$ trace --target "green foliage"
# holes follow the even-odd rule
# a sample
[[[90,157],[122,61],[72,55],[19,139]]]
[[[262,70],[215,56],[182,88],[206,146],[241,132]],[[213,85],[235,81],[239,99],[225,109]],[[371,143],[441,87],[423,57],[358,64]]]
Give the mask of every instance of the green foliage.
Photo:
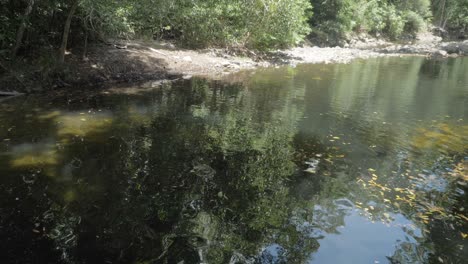
[[[115,37],[143,37],[170,38],[190,47],[223,46],[233,46],[263,49],[291,46],[301,41],[309,32],[308,20],[310,15],[311,6],[309,0],[258,0],[254,1],[238,0],[179,0],[175,1],[163,0],[159,1],[151,0],[134,1],[126,0],[119,1],[103,0],[80,0],[78,9],[72,22],[72,31],[71,41],[83,39],[79,35],[86,32],[101,40],[104,36]],[[34,35],[33,39],[42,41],[42,43],[28,43],[33,46],[48,44],[57,45],[60,41],[61,32],[70,7],[69,1],[61,0],[49,0],[45,1],[36,1],[33,13],[28,19],[26,39]],[[0,31],[0,43],[2,48],[13,45],[16,31],[19,26],[21,15],[24,11],[28,1],[18,1],[13,5],[2,4],[7,0],[2,0],[0,20],[2,24]]]
[[[420,31],[424,29],[426,25],[426,23],[422,17],[416,13],[412,11],[408,11],[404,13],[405,23],[405,31],[410,32],[416,32]]]
[[[401,36],[405,28],[405,22],[406,22],[399,12],[397,11],[395,7],[391,6],[389,6],[389,7],[386,14],[387,21],[386,19],[386,31],[390,37],[395,39]]]
[[[384,20],[385,22],[385,13],[383,9],[379,7],[379,2],[376,0],[372,0],[365,3],[354,6],[354,10],[353,15],[355,27],[358,31],[373,32],[381,32],[385,25]]]
[[[434,0],[432,4],[432,9],[434,14],[436,25],[451,30],[455,30],[466,31],[468,27],[468,0]]]
[[[253,19],[249,26],[249,29],[251,33],[251,46],[258,47],[264,48],[277,46],[282,47],[298,44],[309,31],[307,23],[310,8],[310,4],[306,0],[284,1],[268,0],[259,11],[254,11],[255,9],[249,9],[249,11],[254,13],[249,13],[249,17]],[[258,16],[262,11],[267,17]],[[257,5],[257,10],[259,6]]]
[[[14,12],[13,8],[9,8],[8,4],[8,0],[0,0],[0,48],[9,48],[12,43],[14,42],[15,38],[16,27],[20,24],[19,14]],[[17,2],[12,5],[17,6]]]
[[[188,47],[227,46],[231,47],[263,49],[280,48],[296,45],[311,32],[320,38],[342,39],[349,33],[368,33],[387,36],[395,39],[406,33],[415,33],[424,29],[431,20],[433,12],[436,24],[444,28],[466,30],[468,23],[468,0],[273,0],[143,0],[139,1],[123,0],[118,1],[104,0],[79,0],[79,6],[72,20],[70,42],[70,46],[82,46],[85,34],[92,40],[101,40],[107,37],[114,38],[161,38],[174,40]],[[33,12],[23,17],[30,0],[0,0],[0,50],[8,50],[15,46],[17,33],[23,20],[26,26],[24,36],[21,40],[20,54],[29,55],[38,47],[57,48],[60,43],[65,22],[72,1],[62,0],[50,0],[34,1]]]
[[[316,35],[320,39],[328,38],[335,39],[339,39],[343,37],[345,33],[351,31],[355,27],[356,23],[353,19],[354,5],[353,0],[333,0],[329,1],[319,0],[311,0],[314,12],[314,16],[309,20],[312,28],[312,35]]]
[[[409,10],[414,12],[419,15],[423,18],[427,18],[431,16],[431,9],[430,11],[431,4],[431,0],[396,0],[398,1],[393,1],[398,9],[404,11]]]
[[[391,38],[396,39],[405,33],[413,33],[422,30],[429,21],[431,14],[429,0],[394,1],[386,0],[371,0],[367,1],[361,0],[333,0],[329,1],[317,0],[310,0],[314,7],[314,16],[310,22],[315,31],[322,31],[330,35],[340,38],[351,32],[362,33],[369,33],[377,35],[385,35]]]
[[[81,0],[81,7],[79,15],[83,22],[83,24],[87,29],[99,34],[102,34],[117,37],[127,37],[133,34],[135,34],[128,18],[130,11],[130,5],[126,4],[126,1],[98,0],[100,1],[92,0]]]
[[[172,37],[179,40],[187,46],[195,47],[212,46],[234,46],[260,48],[282,47],[297,44],[309,31],[307,21],[310,8],[309,2],[305,0],[292,0],[288,1],[270,0],[248,1],[241,0],[229,1],[200,0],[190,1],[183,0],[170,2],[164,1],[155,2],[151,1],[141,2],[135,5],[135,11],[132,15],[132,19],[135,23],[136,29],[141,34],[149,33],[159,37]]]

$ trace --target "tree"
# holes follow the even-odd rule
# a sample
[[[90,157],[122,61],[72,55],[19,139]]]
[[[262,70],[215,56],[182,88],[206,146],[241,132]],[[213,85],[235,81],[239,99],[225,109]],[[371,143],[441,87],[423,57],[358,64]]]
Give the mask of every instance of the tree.
[[[59,60],[57,60],[61,63],[64,63],[65,57],[66,48],[68,43],[68,39],[70,30],[71,22],[77,8],[80,2],[80,0],[74,0],[68,14],[65,24],[63,33],[62,42],[59,51]]]
[[[31,14],[35,3],[35,0],[29,0],[27,6],[25,10],[19,27],[17,33],[16,38],[16,42],[12,52],[12,56],[15,57],[17,54],[21,46],[24,34],[30,14]]]

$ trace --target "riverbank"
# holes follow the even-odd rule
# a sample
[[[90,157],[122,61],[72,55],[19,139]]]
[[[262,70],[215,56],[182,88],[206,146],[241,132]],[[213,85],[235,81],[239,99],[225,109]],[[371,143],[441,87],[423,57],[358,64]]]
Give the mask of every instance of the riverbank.
[[[219,49],[191,50],[179,49],[168,43],[134,41],[106,45],[102,44],[90,47],[85,56],[81,50],[71,50],[66,59],[66,65],[56,66],[50,66],[42,60],[32,61],[22,61],[14,63],[2,63],[2,69],[0,80],[2,92],[24,92],[28,93],[54,90],[64,88],[100,87],[118,83],[135,83],[152,80],[187,78],[198,76],[213,79],[222,79],[225,75],[242,70],[283,65],[294,65],[302,63],[347,63],[355,59],[365,59],[386,56],[419,55],[441,58],[452,56],[461,56],[468,55],[468,41],[458,42],[422,41],[418,43],[401,45],[364,39],[343,47],[318,47],[306,46],[264,53],[256,53],[252,51]]]

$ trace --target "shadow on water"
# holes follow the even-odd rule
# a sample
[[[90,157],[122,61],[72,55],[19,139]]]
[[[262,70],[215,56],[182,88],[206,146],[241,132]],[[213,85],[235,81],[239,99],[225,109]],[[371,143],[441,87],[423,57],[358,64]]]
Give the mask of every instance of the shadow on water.
[[[468,94],[467,59],[432,61],[421,58],[384,58],[343,65],[302,65],[295,68],[266,69],[234,76],[236,85],[197,79],[169,84],[132,94],[114,93],[97,95],[83,104],[70,104],[59,98],[52,100],[31,97],[19,98],[0,104],[0,236],[4,242],[0,247],[0,257],[8,263],[256,263],[341,263],[351,260],[357,263],[461,263],[467,258],[467,169],[468,143],[467,102]]]

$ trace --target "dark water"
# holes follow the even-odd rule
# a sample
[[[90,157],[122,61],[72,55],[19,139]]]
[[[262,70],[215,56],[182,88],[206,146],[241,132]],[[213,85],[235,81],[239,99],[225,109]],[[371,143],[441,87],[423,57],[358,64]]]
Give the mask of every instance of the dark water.
[[[4,101],[0,106],[0,256],[1,263],[465,263],[468,258],[468,58],[434,61],[418,58],[384,58],[343,65],[308,65],[241,73],[231,78],[231,84],[193,79],[150,89],[103,93],[90,98],[71,96],[48,98],[30,96]]]

